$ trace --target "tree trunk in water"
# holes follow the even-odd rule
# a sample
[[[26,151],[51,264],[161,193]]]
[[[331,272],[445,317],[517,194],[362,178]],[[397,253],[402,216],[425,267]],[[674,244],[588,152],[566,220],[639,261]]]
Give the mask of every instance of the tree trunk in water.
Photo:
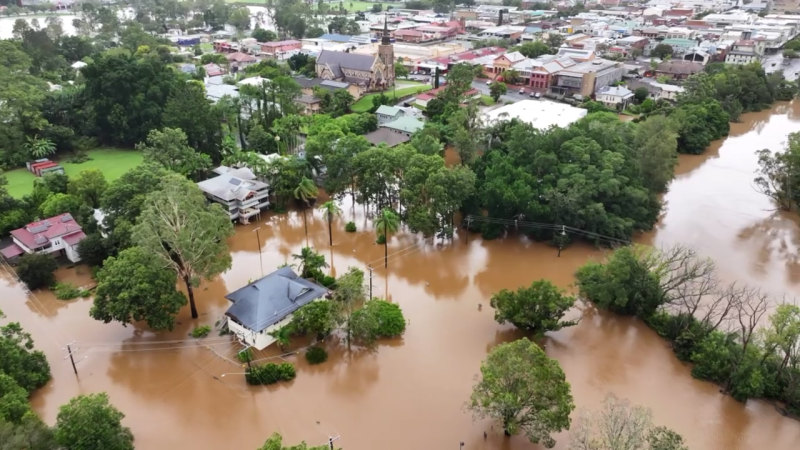
[[[384,222],[384,236],[385,256],[385,268],[388,268],[388,241],[387,228],[387,224],[388,223]]]
[[[186,286],[190,305],[191,313],[191,317],[194,319],[198,318],[198,314],[195,302],[193,290],[189,277],[187,275],[183,277]]]
[[[329,237],[329,244],[332,248],[332,215],[329,211],[328,213],[328,217]]]
[[[306,247],[308,247],[308,232],[307,223],[306,212],[306,208],[303,208],[304,227],[305,229]]]

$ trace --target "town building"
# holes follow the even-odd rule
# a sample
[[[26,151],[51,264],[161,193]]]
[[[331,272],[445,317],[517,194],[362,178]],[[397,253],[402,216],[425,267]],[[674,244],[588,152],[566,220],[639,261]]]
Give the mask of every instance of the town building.
[[[566,127],[582,118],[589,112],[585,109],[574,107],[563,103],[559,103],[546,100],[524,100],[487,111],[482,117],[484,123],[491,125],[504,121],[515,119],[525,122],[540,130],[546,130],[554,126],[561,127]]]
[[[249,54],[241,52],[233,52],[225,55],[225,57],[228,61],[231,72],[237,72],[257,62],[257,59],[253,56]]]
[[[241,342],[258,350],[262,350],[277,340],[270,334],[290,323],[293,317],[293,313],[305,305],[323,298],[329,290],[299,276],[287,265],[225,296],[232,304],[225,312],[228,329]]]
[[[696,73],[702,72],[704,68],[703,64],[695,62],[679,60],[670,60],[659,63],[655,72],[657,76],[666,76],[674,80],[679,81],[683,80]]]
[[[316,76],[327,80],[343,81],[361,86],[367,91],[383,90],[394,84],[394,51],[385,23],[383,36],[376,55],[368,55],[337,51],[322,50],[316,60]]]
[[[297,40],[285,40],[281,41],[260,43],[261,53],[268,56],[275,57],[280,57],[286,53],[302,49],[302,43]]]
[[[258,180],[251,170],[245,167],[239,168],[232,168],[225,166],[221,166],[213,170],[218,176],[196,183],[210,201],[220,204],[228,213],[230,219],[247,223],[251,217],[260,215],[261,210],[269,206],[269,188],[267,184]]]
[[[590,61],[578,64],[569,68],[559,71],[555,76],[555,81],[550,88],[551,92],[559,95],[568,96],[579,95],[587,98],[595,94],[599,89],[621,80],[625,71],[621,63],[614,61],[597,58]]]
[[[634,96],[633,92],[622,86],[606,86],[596,91],[596,100],[609,108],[622,110],[633,100]]]
[[[764,43],[762,40],[754,39],[745,39],[737,41],[733,44],[730,50],[726,53],[725,62],[729,64],[737,64],[744,65],[762,61],[764,54]]]
[[[405,113],[403,109],[399,107],[386,105],[381,105],[376,111],[375,113],[377,117],[379,126],[393,121],[405,115]]]
[[[57,253],[65,256],[70,262],[77,262],[81,259],[77,249],[77,244],[86,237],[81,227],[68,212],[60,215],[39,221],[30,223],[21,228],[11,231],[12,244],[4,248],[0,252],[6,259],[12,260],[24,254],[42,253],[49,254]]]

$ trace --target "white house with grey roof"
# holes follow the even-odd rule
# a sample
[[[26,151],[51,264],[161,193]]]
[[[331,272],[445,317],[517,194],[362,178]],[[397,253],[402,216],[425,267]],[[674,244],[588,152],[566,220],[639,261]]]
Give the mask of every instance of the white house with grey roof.
[[[286,266],[225,296],[232,304],[225,313],[228,328],[242,343],[261,350],[274,343],[277,339],[270,334],[291,322],[294,312],[303,306],[324,297],[327,293],[327,289],[308,280],[299,277],[290,267]]]
[[[261,210],[269,206],[269,186],[265,183],[257,180],[252,171],[246,167],[240,168],[232,168],[221,166],[213,170],[220,175],[198,183],[199,187],[210,201],[220,204],[228,213],[231,220],[239,220],[246,223],[252,217],[260,214]]]

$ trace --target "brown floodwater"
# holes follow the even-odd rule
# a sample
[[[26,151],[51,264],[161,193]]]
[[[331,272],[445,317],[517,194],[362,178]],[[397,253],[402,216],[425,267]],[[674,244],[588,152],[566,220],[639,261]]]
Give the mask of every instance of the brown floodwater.
[[[52,425],[59,406],[77,394],[104,391],[126,415],[123,423],[133,430],[138,448],[255,449],[275,430],[291,442],[325,443],[329,436],[340,436],[336,444],[346,449],[456,449],[461,441],[466,449],[537,449],[521,437],[505,438],[496,424],[474,419],[464,408],[482,360],[493,346],[520,337],[511,327],[495,324],[487,299],[501,288],[515,288],[544,277],[569,290],[575,269],[588,260],[602,258],[603,252],[581,243],[567,248],[558,259],[553,248],[515,236],[488,242],[475,235],[434,243],[403,232],[390,238],[389,270],[382,268],[383,249],[374,243],[375,235],[362,207],[345,202],[343,216],[335,220],[333,249],[328,246],[327,226],[320,211],[309,214],[309,243],[327,256],[332,272],[341,274],[350,266],[374,265],[373,293],[399,303],[410,323],[403,338],[381,342],[375,350],[347,353],[333,339],[326,344],[332,356],[323,365],[308,367],[303,357],[284,356],[299,367],[295,381],[268,387],[247,387],[234,354],[240,346],[215,332],[200,341],[186,336],[194,326],[219,322],[228,304],[223,295],[261,275],[255,227],[260,225],[261,253],[265,273],[292,259],[305,242],[302,214],[265,215],[258,225],[240,226],[230,242],[233,268],[197,289],[200,318],[194,322],[185,307],[173,333],[153,333],[144,327],[102,323],[88,317],[91,300],[58,301],[46,290],[29,295],[0,268],[0,307],[11,320],[18,320],[31,332],[51,363],[54,379],[31,397],[35,409]],[[549,335],[543,342],[549,355],[559,360],[569,380],[578,409],[596,408],[609,392],[652,409],[655,421],[679,431],[692,449],[797,449],[800,444],[800,422],[781,416],[769,402],[738,403],[718,392],[717,386],[691,378],[690,367],[676,360],[667,343],[637,320],[615,316],[582,304],[572,314],[582,317],[579,325]],[[665,196],[665,211],[656,229],[638,240],[658,245],[685,242],[716,261],[724,278],[746,281],[779,294],[795,295],[800,274],[797,264],[798,223],[771,210],[770,202],[752,189],[756,150],[766,147],[778,150],[789,132],[800,130],[800,101],[742,117],[725,140],[715,143],[705,156],[681,157],[678,175]],[[92,284],[87,267],[59,269],[58,279],[86,285]],[[76,378],[62,348],[74,342],[79,373]],[[354,219],[358,233],[343,233],[345,221]],[[280,357],[276,348],[257,355],[266,360]],[[567,434],[560,434],[557,448],[567,449]],[[292,348],[306,346],[306,341],[296,341]]]

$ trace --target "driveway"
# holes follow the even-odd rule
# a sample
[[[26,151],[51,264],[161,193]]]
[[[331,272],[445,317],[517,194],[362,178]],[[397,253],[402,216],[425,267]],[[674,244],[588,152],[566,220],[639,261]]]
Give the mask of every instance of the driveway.
[[[508,86],[508,92],[500,97],[500,101],[515,102],[522,100],[530,99],[529,94],[532,90],[529,88],[525,88],[525,94],[519,94],[519,87]],[[476,89],[485,95],[490,95],[489,85],[487,85],[485,80],[474,80],[472,83],[472,87]]]

